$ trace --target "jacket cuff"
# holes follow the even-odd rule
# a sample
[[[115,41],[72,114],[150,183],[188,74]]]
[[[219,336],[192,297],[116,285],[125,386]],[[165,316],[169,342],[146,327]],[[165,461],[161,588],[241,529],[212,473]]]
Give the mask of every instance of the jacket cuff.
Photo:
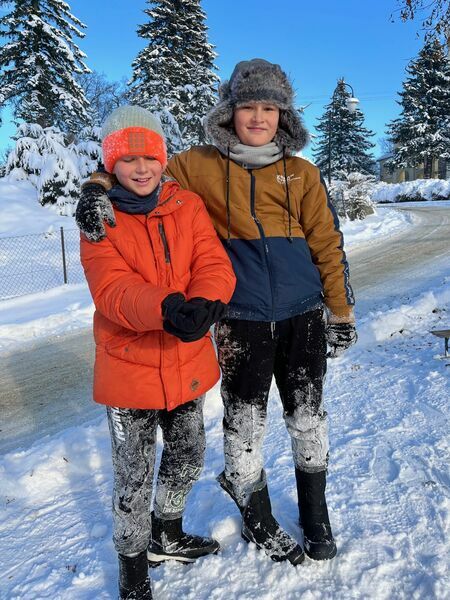
[[[355,323],[355,317],[353,307],[348,305],[326,305],[327,320],[328,324],[347,323]]]

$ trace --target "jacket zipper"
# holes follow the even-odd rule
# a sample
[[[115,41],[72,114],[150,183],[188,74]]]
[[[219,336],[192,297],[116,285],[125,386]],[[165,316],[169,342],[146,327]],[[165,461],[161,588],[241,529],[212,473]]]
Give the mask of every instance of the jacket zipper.
[[[270,287],[272,302],[272,320],[274,320],[274,297],[273,280],[273,276],[271,267],[269,259],[269,250],[264,230],[261,223],[256,215],[255,206],[255,178],[251,169],[249,169],[249,173],[251,178],[251,195],[250,202],[251,214],[253,219],[258,227],[263,244],[265,260],[266,262],[269,278]]]
[[[162,240],[164,250],[165,258],[165,262],[169,264],[171,262],[169,249],[166,237],[164,227],[162,222],[160,221],[158,225],[159,232]]]

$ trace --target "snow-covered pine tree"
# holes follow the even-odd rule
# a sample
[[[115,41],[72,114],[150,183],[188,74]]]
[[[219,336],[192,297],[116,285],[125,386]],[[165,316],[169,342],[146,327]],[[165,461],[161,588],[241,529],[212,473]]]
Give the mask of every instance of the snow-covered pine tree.
[[[8,155],[5,168],[5,174],[11,177],[15,180],[30,180],[33,185],[37,188],[37,183],[42,164],[42,158],[39,148],[39,140],[43,134],[42,126],[35,124],[22,123],[18,128],[14,138],[16,142],[15,146]]]
[[[394,145],[394,154],[390,162],[393,167],[415,166],[424,163],[424,178],[431,178],[433,157],[450,160],[450,63],[444,46],[435,38],[428,38],[416,59],[412,60],[406,68],[407,77],[403,84],[403,91],[399,93],[401,100],[397,102],[402,108],[400,116],[388,125],[388,134]]]
[[[54,127],[41,128],[41,125],[21,123],[15,136],[16,142],[15,148],[9,153],[6,165],[5,174],[15,180],[29,180],[37,189],[39,202],[43,205],[48,204],[58,205],[61,215],[72,215],[79,197],[81,179],[79,163],[80,159],[80,150],[73,144],[66,146],[64,133]]]
[[[101,127],[86,127],[79,133],[79,140],[77,144],[74,148],[74,151],[78,157],[78,166],[81,178],[86,179],[95,171],[97,170],[102,161],[101,134]]]
[[[339,79],[333,94],[331,102],[325,107],[325,111],[316,127],[319,132],[313,154],[317,165],[321,168],[324,175],[328,178],[331,164],[331,177],[341,179],[351,172],[359,172],[365,174],[370,174],[374,173],[375,164],[373,156],[369,151],[375,146],[369,139],[375,134],[364,126],[364,115],[358,108],[352,113],[347,106],[347,99],[351,97],[343,79]]]
[[[218,82],[214,63],[215,53],[212,45],[208,43],[205,15],[200,6],[200,0],[147,0],[150,8],[143,10],[151,20],[138,28],[138,35],[149,41],[148,46],[139,52],[133,64],[133,74],[130,84],[130,100],[158,114],[166,134],[169,154],[183,150],[194,144],[204,143],[205,138],[201,122],[206,113],[215,103],[214,90]]]
[[[0,8],[7,12],[0,17],[0,38],[8,40],[0,49],[0,86],[5,104],[12,104],[14,117],[19,121],[37,124],[44,128],[51,126],[58,127],[61,131],[76,133],[81,123],[88,123],[88,103],[82,88],[75,79],[75,74],[90,71],[83,62],[85,55],[77,46],[73,40],[74,36],[82,38],[85,34],[80,30],[86,26],[70,13],[70,6],[64,0],[0,0]]]
[[[40,140],[41,148],[43,155],[42,167],[38,179],[38,195],[39,201],[42,205],[51,204],[58,206],[60,215],[73,216],[79,198],[81,181],[78,165],[78,158],[74,145],[64,146],[64,135],[56,129],[50,127],[43,130],[44,134]]]

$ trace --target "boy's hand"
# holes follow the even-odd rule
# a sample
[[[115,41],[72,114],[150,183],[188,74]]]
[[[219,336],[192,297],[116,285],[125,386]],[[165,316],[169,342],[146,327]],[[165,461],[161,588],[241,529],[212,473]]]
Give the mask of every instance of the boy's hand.
[[[327,343],[330,348],[330,350],[327,355],[328,358],[335,358],[340,356],[346,350],[357,341],[357,335],[356,328],[354,323],[331,323],[326,326],[326,332],[325,332]]]
[[[88,183],[82,186],[80,198],[76,210],[75,216],[76,222],[79,228],[91,242],[97,242],[106,237],[106,233],[104,225],[104,220],[110,227],[115,227],[116,223],[112,204],[107,195],[104,189],[100,184]]]
[[[226,313],[227,306],[218,300],[212,301],[202,298],[196,298],[186,301],[181,293],[175,293],[169,295],[162,303],[163,314],[164,318],[163,327],[165,331],[177,337],[185,342],[190,342],[199,340],[207,333],[212,324],[224,317]]]

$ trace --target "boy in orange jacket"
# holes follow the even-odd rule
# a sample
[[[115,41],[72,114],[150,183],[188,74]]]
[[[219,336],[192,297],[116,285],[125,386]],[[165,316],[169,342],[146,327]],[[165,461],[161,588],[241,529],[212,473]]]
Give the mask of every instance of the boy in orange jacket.
[[[81,259],[95,305],[94,328],[96,351],[94,374],[94,400],[106,405],[111,438],[114,475],[113,507],[114,543],[119,555],[119,580],[120,598],[152,598],[147,561],[156,564],[168,558],[190,563],[200,556],[218,552],[220,546],[215,540],[183,533],[182,516],[187,495],[203,468],[205,441],[202,409],[205,392],[215,384],[220,375],[209,327],[223,317],[235,286],[235,278],[230,261],[217,236],[201,198],[172,182],[160,183],[167,161],[166,145],[159,122],[146,110],[133,105],[117,108],[106,120],[102,129],[102,151],[106,170],[116,176],[117,183],[108,194],[114,208],[116,228],[107,227],[107,237],[98,244],[81,235]],[[158,424],[163,432],[163,451],[156,487],[153,514],[150,510]]]

